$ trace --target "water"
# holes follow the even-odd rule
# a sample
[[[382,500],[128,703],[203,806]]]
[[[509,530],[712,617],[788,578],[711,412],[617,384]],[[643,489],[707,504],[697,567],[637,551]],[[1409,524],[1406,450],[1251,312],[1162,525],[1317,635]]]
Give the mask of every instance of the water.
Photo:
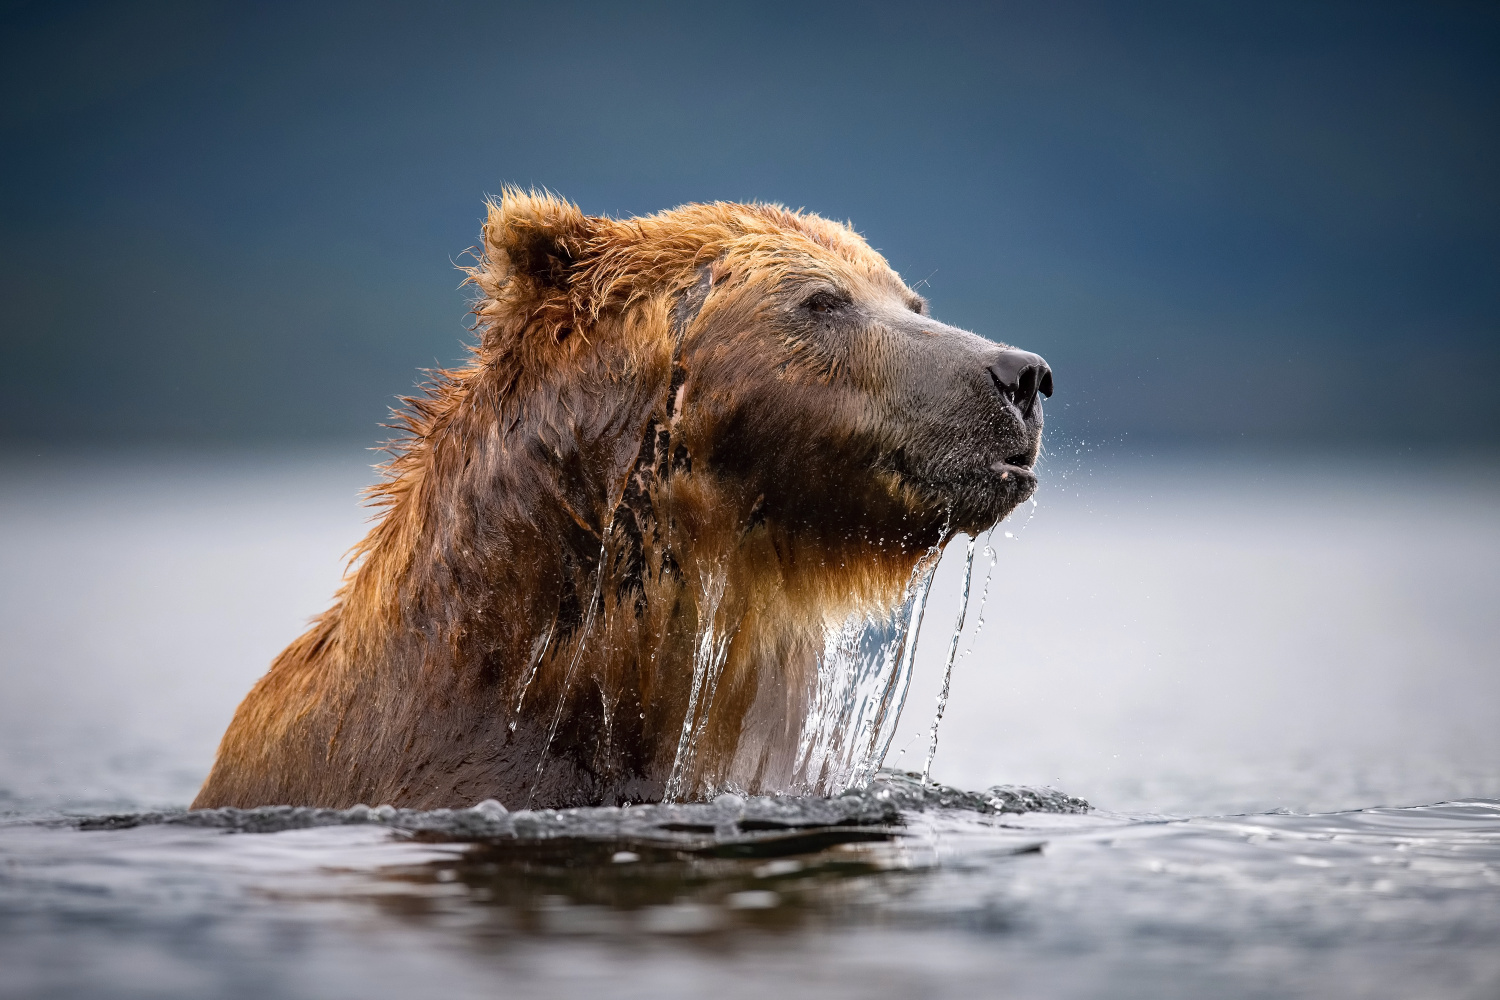
[[[1500,622],[1500,488],[1492,465],[1410,466],[1394,477],[1385,462],[1146,462],[1046,478],[1035,518],[995,534],[999,560],[952,680],[932,784],[888,773],[868,796],[521,814],[488,806],[452,813],[311,816],[281,811],[182,817],[238,697],[332,592],[344,551],[365,529],[353,492],[367,477],[356,455],[209,462],[167,458],[7,465],[0,503],[0,997],[584,996],[1057,997],[1496,997],[1500,987]],[[911,650],[910,700],[930,707],[942,687],[964,573],[961,545],[931,575],[926,634]],[[894,767],[929,742],[931,715],[911,710],[890,733]],[[1010,786],[1052,787],[1090,800],[1089,813],[1058,812],[1069,800]]]
[[[692,680],[687,708],[672,769],[665,790],[665,801],[671,802],[684,798],[687,791],[688,776],[702,731],[707,721],[715,690],[725,662],[730,634],[719,621],[719,611],[725,591],[727,577],[722,568],[706,572],[700,589],[699,606],[700,625],[694,646]]]
[[[909,691],[927,600],[941,552],[935,545],[915,563],[899,604],[885,615],[871,618],[860,613],[828,629],[824,653],[820,659],[813,698],[800,741],[795,789],[804,794],[835,794],[867,784],[887,754]]]
[[[610,532],[607,527],[603,535],[593,591],[590,595],[577,645],[564,676],[561,693],[539,757],[531,792],[528,796],[528,805],[541,778],[566,705],[567,698],[578,664],[591,637],[604,577],[604,569]],[[538,661],[551,636],[553,626],[548,626],[538,639]],[[518,699],[518,713],[528,687],[535,674],[534,665],[523,682],[522,691]],[[698,678],[695,673],[695,694]]]
[[[977,537],[970,537],[966,548],[958,610],[951,632],[951,637],[935,714],[930,731],[928,753],[923,765],[922,778],[924,784],[930,780],[932,763],[937,751],[939,730],[950,694],[952,675],[959,646],[963,636],[969,603],[974,555]],[[989,580],[987,576],[984,588],[987,593]],[[986,550],[990,549],[987,541]]]

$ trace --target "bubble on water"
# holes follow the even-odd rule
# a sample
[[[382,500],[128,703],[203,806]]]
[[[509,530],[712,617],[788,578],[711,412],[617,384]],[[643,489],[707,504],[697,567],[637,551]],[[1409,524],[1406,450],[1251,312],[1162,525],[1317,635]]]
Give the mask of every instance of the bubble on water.
[[[473,811],[483,816],[487,819],[497,819],[504,816],[508,813],[507,808],[496,799],[491,798],[483,801],[472,807]]]
[[[663,934],[698,934],[716,930],[724,924],[724,915],[714,908],[692,902],[679,902],[664,906],[648,906],[641,912],[643,928],[648,932]]]
[[[768,890],[746,890],[729,894],[725,899],[726,905],[732,909],[748,910],[755,909],[770,909],[779,905],[780,897],[778,893]]]
[[[752,874],[758,879],[784,876],[794,874],[803,870],[804,862],[793,859],[777,859],[758,866],[754,869]]]

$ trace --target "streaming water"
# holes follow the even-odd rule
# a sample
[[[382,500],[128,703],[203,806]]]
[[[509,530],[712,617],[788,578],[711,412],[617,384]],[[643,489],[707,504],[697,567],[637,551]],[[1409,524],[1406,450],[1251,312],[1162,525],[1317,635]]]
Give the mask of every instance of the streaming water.
[[[836,794],[867,783],[882,761],[892,739],[910,683],[926,600],[941,551],[936,545],[916,561],[898,606],[884,614],[857,614],[827,630],[813,697],[799,745],[796,790],[805,794]]]
[[[728,575],[722,566],[708,569],[701,580],[698,609],[698,630],[694,646],[692,679],[688,703],[672,768],[665,788],[664,802],[677,802],[696,791],[692,772],[698,744],[705,727],[733,633],[719,618]]]
[[[611,529],[606,526],[595,574],[595,586],[585,611],[584,620],[578,633],[577,642],[559,693],[557,706],[539,757],[531,790],[528,794],[527,805],[531,804],[544,770],[548,755],[562,718],[576,668],[581,659],[592,629],[600,599],[606,568],[607,548]]]
[[[992,543],[994,529],[985,534],[984,554],[988,559],[974,631],[969,644],[959,658],[959,664],[966,662],[973,653],[981,637],[986,620],[986,614],[994,570],[997,564],[998,555]]]
[[[536,676],[550,643],[556,624],[555,620],[534,640],[528,663],[518,695],[512,721],[508,724],[511,731],[515,730],[529,688]]]
[[[932,763],[937,751],[939,729],[946,707],[950,692],[952,676],[960,641],[964,630],[970,595],[970,589],[977,536],[972,536],[967,543],[958,610],[949,644],[942,683],[933,720],[930,727],[928,751],[921,774],[924,785],[929,780]],[[989,578],[987,574],[985,588],[987,595]],[[990,551],[987,541],[986,548]]]

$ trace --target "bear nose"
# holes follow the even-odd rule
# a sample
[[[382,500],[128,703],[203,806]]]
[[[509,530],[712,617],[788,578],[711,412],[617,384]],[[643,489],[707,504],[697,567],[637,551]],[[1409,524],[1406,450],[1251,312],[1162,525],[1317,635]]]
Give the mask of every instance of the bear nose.
[[[1044,397],[1050,397],[1053,391],[1053,379],[1050,367],[1042,357],[1032,353],[1015,349],[1004,349],[986,367],[1002,396],[1013,402],[1025,417],[1030,418],[1038,393]]]

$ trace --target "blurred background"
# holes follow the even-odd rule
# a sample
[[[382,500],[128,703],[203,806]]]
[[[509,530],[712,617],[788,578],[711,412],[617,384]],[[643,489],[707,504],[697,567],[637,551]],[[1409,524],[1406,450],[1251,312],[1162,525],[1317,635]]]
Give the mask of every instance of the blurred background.
[[[484,196],[508,183],[552,188],[593,214],[638,215],[694,200],[767,200],[850,221],[929,299],[938,318],[1046,355],[1058,376],[1038,508],[1003,525],[986,629],[958,670],[935,773],[957,783],[1045,782],[1124,810],[1325,808],[1500,792],[1500,463],[1500,11],[1488,4],[1139,3],[1135,4],[286,4],[5,2],[0,19],[0,795],[28,802],[187,802],[237,699],[327,598],[367,515],[357,504],[389,406],[429,368],[462,358],[468,302],[455,265],[477,238]],[[958,545],[943,566],[902,737],[902,766],[919,765],[956,593]]]

